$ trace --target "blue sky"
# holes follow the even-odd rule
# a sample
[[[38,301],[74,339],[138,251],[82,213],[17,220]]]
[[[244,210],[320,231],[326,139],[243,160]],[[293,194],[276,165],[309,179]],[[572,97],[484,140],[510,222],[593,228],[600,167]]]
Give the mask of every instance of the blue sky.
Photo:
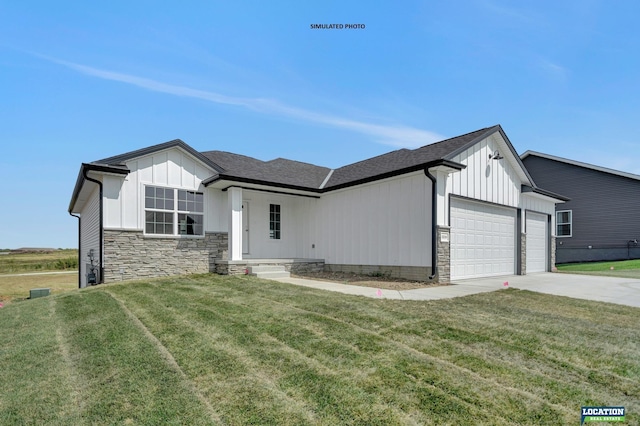
[[[65,2],[0,0],[0,196],[0,248],[77,246],[77,221],[66,213],[80,164],[178,138],[199,150],[226,150],[266,160],[283,157],[334,168],[403,147],[412,148],[500,123],[519,153],[529,149],[640,174],[640,31],[637,24],[640,6],[637,1],[514,1],[494,0],[442,1],[240,1],[161,2],[153,1]],[[311,29],[311,24],[364,24],[364,29]]]

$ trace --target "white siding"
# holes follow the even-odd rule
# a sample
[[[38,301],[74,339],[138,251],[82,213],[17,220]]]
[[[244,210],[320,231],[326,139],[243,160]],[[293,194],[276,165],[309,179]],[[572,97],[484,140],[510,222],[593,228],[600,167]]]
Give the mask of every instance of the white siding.
[[[90,249],[93,249],[95,254],[95,263],[99,269],[100,236],[99,211],[99,192],[98,185],[88,181],[84,184],[95,186],[95,190],[91,194],[80,214],[81,220],[81,230],[80,251],[79,255],[80,259],[80,269],[81,287],[86,287],[86,275],[88,272],[86,266],[89,261],[88,253]]]
[[[547,216],[542,214],[535,213],[528,211],[526,213],[526,274],[547,271],[548,247]]]
[[[421,172],[359,186],[323,195],[316,203],[306,202],[300,209],[304,212],[300,217],[309,219],[300,225],[304,229],[309,229],[310,233],[305,233],[303,254],[324,259],[326,263],[335,264],[409,266],[431,266],[431,181]]]
[[[306,200],[300,197],[243,189],[242,194],[243,201],[249,201],[249,243],[248,254],[244,254],[242,258],[303,258],[301,243],[305,232],[305,227],[301,225],[304,221],[301,205]],[[277,204],[281,206],[281,236],[280,240],[270,239],[269,226],[269,213],[270,204]],[[243,247],[243,251],[247,252],[247,248]]]
[[[145,184],[200,191],[205,192],[205,230],[209,232],[214,231],[223,231],[227,229],[226,198],[219,190],[205,190],[201,183],[205,179],[211,176],[213,172],[196,160],[189,154],[177,148],[173,148],[129,161],[125,164],[131,171],[126,177],[104,176],[104,195],[105,199],[104,226],[110,229],[121,229],[142,230],[144,225],[144,208],[142,191]]]
[[[508,206],[519,207],[522,180],[518,171],[519,167],[504,144],[499,136],[484,139],[473,146],[454,157],[453,161],[466,165],[467,167],[459,172],[453,173],[450,178],[451,182],[449,189],[451,193],[466,197]],[[504,158],[500,160],[489,159],[489,155],[497,149]]]
[[[531,195],[523,194],[521,197],[521,209],[525,210],[547,214],[551,216],[551,229],[552,235],[555,235],[555,203],[547,200],[541,199]],[[523,223],[523,229],[527,229],[524,226],[524,221]],[[522,219],[524,220],[524,214]]]

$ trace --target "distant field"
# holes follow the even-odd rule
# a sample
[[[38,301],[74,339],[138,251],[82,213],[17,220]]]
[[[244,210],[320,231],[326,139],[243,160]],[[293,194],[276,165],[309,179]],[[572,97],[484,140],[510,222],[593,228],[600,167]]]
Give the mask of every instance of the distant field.
[[[77,259],[78,253],[76,249],[64,249],[50,252],[14,253],[0,255],[0,301],[9,301],[15,299],[24,299],[29,297],[29,290],[35,288],[50,288],[52,293],[58,293],[74,289],[78,287],[77,268]],[[16,275],[48,272],[62,272],[64,271],[70,272],[64,274]]]
[[[636,278],[640,279],[640,259],[636,259],[632,260],[599,262],[594,262],[576,263],[557,265],[558,272],[576,273],[583,274],[609,276],[628,278]]]
[[[76,270],[78,267],[78,251],[75,249],[62,249],[49,252],[13,253],[0,255],[0,274],[5,274],[29,272]]]

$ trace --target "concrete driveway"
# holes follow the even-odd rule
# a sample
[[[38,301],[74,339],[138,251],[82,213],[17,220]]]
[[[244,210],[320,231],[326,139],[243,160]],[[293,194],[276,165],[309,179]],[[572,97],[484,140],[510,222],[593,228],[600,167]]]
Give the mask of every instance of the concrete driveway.
[[[483,289],[490,289],[505,288],[504,282],[508,282],[508,287],[539,292],[549,294],[589,300],[606,302],[636,307],[640,307],[640,280],[636,279],[560,273],[538,273],[521,276],[509,276],[475,279],[454,281],[453,284],[468,286],[477,286]]]

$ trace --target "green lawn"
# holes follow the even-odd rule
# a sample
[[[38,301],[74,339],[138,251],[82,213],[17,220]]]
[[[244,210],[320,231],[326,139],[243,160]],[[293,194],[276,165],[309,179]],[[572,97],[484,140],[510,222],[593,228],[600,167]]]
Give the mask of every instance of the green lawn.
[[[557,269],[561,272],[578,273],[582,273],[592,275],[612,276],[630,278],[636,278],[640,279],[640,259],[634,259],[634,260],[595,262],[577,263],[557,265]]]
[[[512,424],[578,424],[583,405],[619,405],[627,407],[627,425],[640,423],[640,309],[552,296],[511,289],[448,300],[417,302],[366,299],[250,278],[205,275],[143,282],[106,285],[23,302],[15,302],[0,310],[0,368],[3,374],[0,395],[0,424],[392,424]]]
[[[76,271],[75,273],[32,275],[26,275],[20,276],[0,274],[0,301],[9,301],[13,299],[25,299],[29,297],[30,289],[37,288],[50,288],[52,294],[73,290],[78,288],[78,275]]]

